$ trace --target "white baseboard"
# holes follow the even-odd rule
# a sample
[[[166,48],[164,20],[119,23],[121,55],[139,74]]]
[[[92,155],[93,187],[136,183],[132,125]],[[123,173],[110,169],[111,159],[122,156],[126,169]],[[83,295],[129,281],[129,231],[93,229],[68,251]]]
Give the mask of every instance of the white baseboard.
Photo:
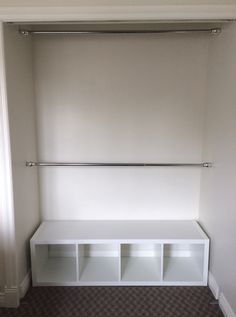
[[[26,275],[22,282],[21,281],[19,292],[20,298],[23,298],[27,292],[30,286],[31,278],[31,272],[29,271]]]
[[[219,287],[214,277],[211,272],[209,272],[208,281],[208,285],[214,296],[217,301],[219,299],[219,295],[220,291]]]
[[[16,308],[19,304],[19,299],[17,287],[13,287],[11,288],[5,288],[4,292],[1,292],[0,295],[0,307],[5,307]]]
[[[29,271],[23,280],[20,285],[19,289],[18,291],[18,287],[5,288],[4,292],[0,292],[0,307],[17,307],[19,304],[19,298],[23,298],[27,292],[29,287],[30,287],[31,275]]]
[[[5,288],[4,301],[4,307],[6,307],[15,308],[19,306],[19,298],[18,287],[15,286],[10,288]]]
[[[236,313],[235,313],[227,300],[224,295],[223,292],[220,291],[220,288],[216,280],[211,272],[209,272],[209,274],[208,285],[212,292],[214,296],[218,301],[219,299],[219,305],[225,317],[236,317]]]
[[[223,293],[220,293],[219,298],[219,305],[225,317],[236,317],[236,315],[232,309],[229,303],[225,297]]]
[[[5,293],[0,293],[0,307],[4,307],[5,305]]]

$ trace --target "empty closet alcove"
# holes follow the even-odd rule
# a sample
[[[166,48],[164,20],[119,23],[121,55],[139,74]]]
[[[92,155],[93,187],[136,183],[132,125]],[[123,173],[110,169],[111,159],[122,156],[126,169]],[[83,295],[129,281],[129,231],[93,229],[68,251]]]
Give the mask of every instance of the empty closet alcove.
[[[214,93],[221,88],[222,81],[217,80],[220,72],[228,72],[227,60],[233,60],[230,51],[230,40],[236,33],[235,24],[218,21],[192,23],[138,22],[119,23],[104,22],[64,23],[18,23],[4,24],[4,42],[6,83],[11,149],[17,250],[19,286],[30,269],[29,241],[41,222],[52,223],[55,229],[49,227],[45,238],[40,230],[32,240],[32,263],[35,267],[35,285],[68,285],[111,284],[206,285],[207,281],[209,240],[195,220],[208,232],[207,218],[205,214],[207,195],[207,183],[214,167],[213,139],[211,114],[219,110],[220,97]],[[77,224],[81,231],[80,221],[84,221],[85,226],[95,222],[103,228],[106,238],[97,239],[75,234],[72,238],[70,224]],[[143,232],[149,232],[148,222],[173,221],[179,224],[168,229],[169,235],[142,237]],[[120,227],[121,236],[115,235],[119,220],[130,224],[130,236]],[[133,222],[137,222],[141,237],[132,234]],[[194,233],[186,227],[181,227],[187,220]],[[64,235],[57,235],[57,223]]]

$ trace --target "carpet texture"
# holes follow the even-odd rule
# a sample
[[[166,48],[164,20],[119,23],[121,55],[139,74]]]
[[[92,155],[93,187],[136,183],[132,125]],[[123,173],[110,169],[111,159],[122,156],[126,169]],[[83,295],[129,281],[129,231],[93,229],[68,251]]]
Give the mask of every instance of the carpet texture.
[[[1,308],[0,313],[1,317],[9,316],[24,317],[32,316],[37,317],[72,317],[76,316],[81,317],[175,317],[224,317],[211,292],[208,287],[110,287],[102,287],[39,287],[31,288],[17,309]]]

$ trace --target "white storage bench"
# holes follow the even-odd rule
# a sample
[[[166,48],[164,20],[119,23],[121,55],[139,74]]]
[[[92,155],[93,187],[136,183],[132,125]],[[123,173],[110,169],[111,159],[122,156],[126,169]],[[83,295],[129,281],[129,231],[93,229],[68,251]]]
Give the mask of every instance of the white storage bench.
[[[32,238],[31,244],[32,277],[34,286],[53,285],[61,286],[70,285],[207,285],[208,272],[209,240],[196,221],[124,221],[114,220],[116,221],[47,221],[42,223]]]

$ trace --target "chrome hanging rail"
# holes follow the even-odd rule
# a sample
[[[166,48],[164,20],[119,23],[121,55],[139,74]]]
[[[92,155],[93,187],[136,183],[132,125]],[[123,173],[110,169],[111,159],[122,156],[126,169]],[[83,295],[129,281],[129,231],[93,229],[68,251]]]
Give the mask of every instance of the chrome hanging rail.
[[[66,35],[66,34],[70,35],[91,34],[161,34],[174,33],[178,34],[193,33],[209,33],[215,35],[217,35],[221,33],[221,28],[206,28],[202,29],[179,29],[147,30],[86,30],[64,30],[66,31],[60,30],[20,30],[19,33],[25,36],[31,35],[57,35],[62,34]]]
[[[71,167],[75,166],[82,167],[205,167],[207,168],[212,167],[212,163],[208,162],[198,163],[82,163],[70,162],[72,163],[66,162],[37,162],[27,161],[26,164],[27,167],[44,167],[48,166],[55,167],[61,167],[59,166],[66,167]]]

